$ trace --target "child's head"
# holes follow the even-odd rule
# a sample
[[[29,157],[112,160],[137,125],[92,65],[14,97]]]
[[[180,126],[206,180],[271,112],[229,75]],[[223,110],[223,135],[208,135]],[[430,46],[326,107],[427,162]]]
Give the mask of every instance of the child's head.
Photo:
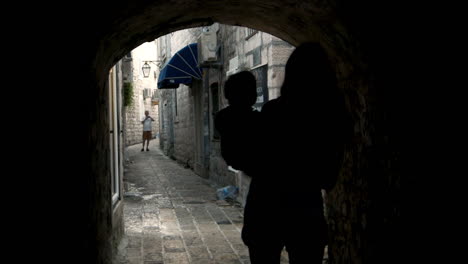
[[[255,77],[251,72],[247,71],[241,71],[241,72],[231,75],[225,83],[224,92],[225,97],[229,102],[230,105],[237,106],[252,106],[256,101],[257,96],[256,85],[256,81]]]

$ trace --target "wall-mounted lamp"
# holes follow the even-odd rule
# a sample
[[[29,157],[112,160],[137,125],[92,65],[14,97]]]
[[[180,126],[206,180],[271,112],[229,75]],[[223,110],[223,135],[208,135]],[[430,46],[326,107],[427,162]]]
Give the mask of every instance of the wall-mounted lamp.
[[[150,73],[151,67],[148,63],[153,63],[157,66],[160,66],[156,63],[161,61],[156,60],[158,61],[144,61],[144,65],[142,66],[143,76],[146,78],[148,78]]]

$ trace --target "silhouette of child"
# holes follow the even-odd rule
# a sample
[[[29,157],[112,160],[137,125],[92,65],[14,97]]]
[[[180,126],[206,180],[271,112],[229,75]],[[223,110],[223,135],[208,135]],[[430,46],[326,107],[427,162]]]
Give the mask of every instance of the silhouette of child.
[[[225,98],[229,101],[229,106],[219,111],[215,117],[215,127],[219,132],[221,140],[221,154],[227,164],[236,169],[241,170],[248,174],[253,173],[252,170],[255,167],[253,163],[253,149],[255,145],[255,130],[260,118],[260,113],[253,108],[257,97],[255,76],[250,71],[241,71],[241,72],[231,75],[225,83],[224,92]]]

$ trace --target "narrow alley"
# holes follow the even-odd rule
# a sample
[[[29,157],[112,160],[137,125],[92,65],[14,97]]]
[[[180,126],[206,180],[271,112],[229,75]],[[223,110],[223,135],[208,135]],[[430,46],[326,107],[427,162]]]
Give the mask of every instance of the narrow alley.
[[[464,165],[447,146],[461,147],[463,140],[454,137],[460,129],[452,129],[451,124],[461,124],[464,118],[457,118],[459,104],[450,98],[457,67],[447,58],[460,58],[455,37],[460,36],[457,26],[462,17],[452,5],[382,1],[257,0],[72,1],[65,4],[32,2],[13,9],[29,27],[20,28],[16,22],[7,23],[7,78],[16,81],[5,89],[5,100],[21,105],[5,112],[7,120],[26,119],[34,134],[33,147],[15,146],[4,164],[13,168],[2,188],[16,195],[5,195],[7,225],[16,239],[6,239],[13,248],[5,250],[15,259],[28,263],[36,262],[77,264],[184,263],[248,263],[248,252],[240,238],[244,208],[216,199],[216,189],[235,184],[244,196],[249,177],[230,171],[221,154],[221,136],[215,125],[216,113],[230,105],[223,89],[229,77],[242,71],[250,71],[257,80],[256,109],[264,110],[263,104],[281,97],[289,58],[300,44],[314,43],[323,49],[332,72],[322,76],[322,66],[312,67],[313,59],[290,73],[299,76],[290,100],[279,100],[287,103],[281,122],[271,115],[271,130],[258,131],[240,123],[236,127],[255,138],[247,152],[254,157],[248,161],[279,175],[275,181],[264,181],[287,193],[291,184],[281,184],[295,178],[314,181],[315,165],[332,170],[337,182],[326,195],[326,220],[328,224],[328,263],[333,264],[364,263],[392,264],[396,263],[459,262],[454,245],[463,245],[445,234],[460,234],[463,227],[451,213],[464,212],[456,202],[464,200],[453,187],[464,186],[449,178],[467,174],[453,165]],[[324,117],[344,108],[349,115],[349,138],[340,142],[323,139],[343,131],[330,126],[335,120]],[[152,135],[161,139],[161,152],[156,141],[151,142],[150,151],[140,152],[144,125],[140,123],[147,110],[153,119]],[[274,220],[289,213],[276,209],[277,215],[256,222],[299,229],[301,235],[317,225],[302,217],[304,226],[276,224]],[[317,158],[338,157],[331,147],[318,152],[314,143],[338,145],[344,143],[342,163],[322,162]],[[286,199],[267,188],[259,207],[306,200]],[[296,151],[264,151],[264,142],[283,145]],[[339,95],[338,109],[325,103],[322,94]],[[322,91],[312,83],[316,77],[335,81]],[[301,184],[301,197],[319,198],[308,184]],[[285,157],[302,166],[291,173],[280,162]],[[174,67],[195,69],[198,74],[179,75]],[[3,142],[11,144],[18,136],[7,132]],[[14,122],[6,122],[5,131],[15,131]],[[24,193],[28,199],[17,203],[13,199]],[[439,82],[434,81],[445,72],[453,72]],[[456,232],[446,232],[449,225]]]
[[[124,203],[125,235],[115,259],[114,264],[157,264],[175,263],[182,264],[188,263],[198,264],[224,263],[222,264],[239,263],[244,264],[249,263],[248,250],[241,241],[242,215],[243,210],[240,206],[216,199],[216,186],[162,154],[158,147],[158,142],[155,140],[151,142],[150,151],[140,152],[141,145],[128,146],[128,159],[124,179],[125,186]],[[288,263],[287,257],[283,251],[282,263]]]

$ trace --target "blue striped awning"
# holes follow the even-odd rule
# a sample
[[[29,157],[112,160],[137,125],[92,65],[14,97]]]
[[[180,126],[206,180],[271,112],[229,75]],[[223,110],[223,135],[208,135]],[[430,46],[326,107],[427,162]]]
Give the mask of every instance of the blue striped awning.
[[[177,52],[163,67],[159,75],[158,82],[158,88],[161,89],[174,88],[178,88],[179,84],[191,84],[193,79],[202,79],[202,72],[198,65],[198,56],[197,43],[193,43],[186,46]]]

